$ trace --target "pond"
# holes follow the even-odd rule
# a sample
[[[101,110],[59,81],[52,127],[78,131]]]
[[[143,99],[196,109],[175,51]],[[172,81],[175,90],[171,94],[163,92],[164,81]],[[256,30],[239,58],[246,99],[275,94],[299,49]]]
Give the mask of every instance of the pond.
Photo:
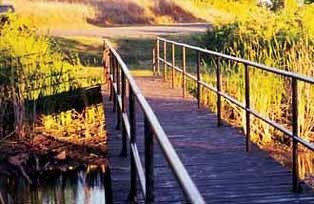
[[[11,204],[15,203],[18,204],[64,204],[91,204],[95,203],[104,204],[108,204],[112,203],[110,172],[108,167],[102,166],[88,166],[87,168],[83,167],[77,168],[74,170],[70,167],[65,171],[55,171],[43,172],[33,178],[32,177],[33,184],[28,184],[25,179],[19,177],[0,175],[0,203]]]

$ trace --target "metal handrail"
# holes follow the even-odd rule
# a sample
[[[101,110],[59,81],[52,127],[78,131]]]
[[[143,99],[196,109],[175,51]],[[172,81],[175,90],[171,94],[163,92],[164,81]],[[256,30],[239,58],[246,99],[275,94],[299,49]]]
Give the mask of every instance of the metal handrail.
[[[155,114],[138,87],[135,81],[131,75],[128,68],[120,56],[112,46],[108,40],[104,40],[104,69],[106,72],[106,77],[109,82],[110,97],[113,101],[114,105],[113,107],[117,114],[117,126],[118,130],[122,125],[122,148],[121,155],[126,156],[127,140],[128,138],[130,144],[131,168],[131,184],[129,196],[129,201],[135,201],[137,193],[137,181],[136,177],[139,177],[140,184],[146,203],[150,203],[154,202],[154,183],[153,142],[155,137],[171,169],[182,189],[187,199],[190,203],[204,204],[205,202],[199,191],[189,175],[159,122]],[[145,138],[145,171],[144,173],[136,143],[136,101],[144,114]],[[127,114],[126,107],[126,85],[128,82],[129,94],[129,115]]]
[[[186,76],[196,83],[197,83],[197,93],[198,107],[200,107],[200,94],[201,86],[217,94],[217,122],[219,127],[221,124],[221,96],[246,112],[245,118],[246,120],[246,150],[249,151],[250,147],[250,116],[252,115],[275,128],[291,138],[292,140],[292,162],[293,167],[292,171],[293,189],[294,192],[300,192],[298,172],[298,144],[300,143],[309,150],[314,151],[314,145],[298,136],[298,81],[314,84],[314,79],[309,77],[271,67],[251,61],[228,55],[213,51],[190,45],[158,37],[156,41],[156,45],[153,51],[153,69],[154,75],[160,75],[160,62],[162,62],[164,66],[164,76],[166,80],[167,68],[168,66],[172,68],[172,86],[174,86],[174,71],[180,72],[182,76],[183,97],[185,96],[186,88]],[[289,130],[275,122],[261,115],[250,107],[250,78],[249,69],[254,68],[282,76],[291,78],[292,102],[292,131]],[[221,90],[221,72],[219,64],[221,60],[233,61],[245,65],[245,102],[244,104]],[[215,87],[201,80],[200,63],[200,53],[213,57],[217,60],[216,67],[216,87]],[[186,72],[186,60],[185,58],[186,48],[197,52],[196,63],[197,73],[196,77]],[[175,46],[182,47],[182,63],[181,68],[175,64]],[[167,61],[167,44],[171,44],[172,50],[171,56],[172,62]],[[163,42],[163,57],[160,57],[160,42]]]
[[[294,78],[301,81],[309,83],[314,84],[314,79],[306,76],[283,70],[282,70],[272,67],[258,63],[247,60],[229,55],[213,51],[198,47],[170,40],[164,38],[158,37],[158,40],[179,46],[187,48],[204,53],[208,54],[212,56],[219,57],[228,60],[248,65],[265,71],[274,73],[282,76]]]

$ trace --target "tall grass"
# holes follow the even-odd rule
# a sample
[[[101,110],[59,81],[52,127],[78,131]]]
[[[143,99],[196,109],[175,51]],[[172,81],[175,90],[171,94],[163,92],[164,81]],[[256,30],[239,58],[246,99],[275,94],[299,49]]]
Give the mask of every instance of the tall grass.
[[[26,127],[26,123],[34,124],[37,115],[36,106],[40,105],[48,109],[55,106],[53,104],[57,103],[63,93],[69,92],[85,86],[97,83],[100,79],[88,79],[82,74],[83,70],[78,59],[75,55],[62,53],[57,44],[49,37],[38,35],[32,25],[28,21],[13,14],[1,17],[0,34],[1,34],[0,45],[1,54],[0,55],[0,88],[3,90],[0,97],[1,117],[2,124],[10,124],[10,121],[5,121],[13,111],[15,117],[12,119],[16,133],[22,138],[27,134],[32,131],[33,125]],[[10,132],[3,125],[0,130],[2,136]],[[46,105],[41,104],[36,104],[39,100]],[[27,128],[30,128],[28,132]],[[53,97],[58,96],[59,98]]]
[[[314,19],[314,5],[307,5],[302,7],[291,1],[286,1],[286,8],[280,11],[275,12],[262,8],[256,8],[260,11],[257,13],[255,9],[249,10],[251,4],[239,1],[234,4],[238,5],[237,10],[245,11],[246,14],[235,15],[230,22],[226,21],[217,23],[213,31],[208,31],[208,33],[202,37],[201,42],[207,48],[274,67],[312,77],[314,76],[313,70],[314,64],[314,46],[313,30],[314,22],[309,19]],[[291,79],[274,75],[266,72],[254,69],[250,69],[251,83],[250,82],[251,94],[251,107],[264,116],[274,121],[291,130],[292,129],[291,100]],[[298,117],[299,125],[299,136],[310,142],[314,141],[314,86],[300,82],[298,87],[299,95],[299,113]],[[244,102],[244,68],[240,65],[234,64],[227,62],[223,62],[219,65],[223,68],[222,85],[224,91],[240,101]],[[270,126],[259,120],[253,117],[252,124],[253,141],[265,148],[273,147],[274,144],[280,144],[285,148],[289,148],[290,143],[286,136],[283,135]],[[223,104],[225,111],[223,115],[225,119],[242,128],[245,130],[245,116],[243,111],[224,100]],[[214,64],[210,61],[204,61],[209,65],[207,69],[209,73],[202,77],[210,83],[215,82],[214,69],[212,68]],[[211,103],[216,100],[214,95],[204,91],[203,98],[205,103]],[[216,10],[228,11],[230,5],[217,4]],[[301,176],[305,176],[305,172],[313,172],[313,165],[309,165],[312,167],[302,168]],[[303,161],[303,163],[313,163],[313,157],[308,157],[308,161]],[[215,110],[213,103],[209,106]]]

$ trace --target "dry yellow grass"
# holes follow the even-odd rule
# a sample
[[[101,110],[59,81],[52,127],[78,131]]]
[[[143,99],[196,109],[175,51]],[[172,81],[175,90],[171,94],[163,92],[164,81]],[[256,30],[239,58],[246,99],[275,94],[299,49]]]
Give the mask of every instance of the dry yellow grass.
[[[208,19],[206,20],[211,20],[208,16],[208,10],[204,9],[200,9],[195,5],[188,3],[193,1],[167,0],[160,0],[158,4],[157,1],[145,0],[104,0],[96,3],[91,1],[71,3],[61,1],[31,0],[8,0],[5,2],[12,3],[14,6],[17,14],[28,19],[41,28],[79,28],[92,25],[87,22],[102,26],[118,24],[172,24],[178,22],[193,22]]]
[[[196,0],[145,0],[104,0],[95,2],[93,1],[75,1],[78,3],[68,3],[61,0],[57,1],[37,0],[7,0],[4,2],[12,3],[15,7],[18,14],[29,19],[36,25],[41,28],[80,28],[90,26],[90,23],[102,26],[118,24],[172,24],[180,22],[198,22],[202,21],[221,24],[231,22],[236,18],[246,18],[253,13],[258,11],[255,1],[248,0],[246,4],[237,1],[217,0],[200,1]]]
[[[32,22],[32,24],[44,29],[57,28],[78,28],[85,27],[89,26],[87,22],[87,18],[94,18],[95,13],[94,8],[90,6],[82,3],[71,3],[54,1],[54,2],[37,1],[19,0],[14,0],[12,3],[16,9],[16,13],[21,16],[26,18]]]

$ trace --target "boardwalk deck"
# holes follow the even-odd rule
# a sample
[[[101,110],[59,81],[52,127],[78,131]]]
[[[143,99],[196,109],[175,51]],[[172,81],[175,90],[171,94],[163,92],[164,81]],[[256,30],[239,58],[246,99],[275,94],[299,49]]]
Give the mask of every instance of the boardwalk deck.
[[[264,152],[255,147],[249,153],[245,152],[245,138],[240,131],[227,125],[217,128],[215,114],[211,113],[205,108],[197,109],[197,101],[190,96],[184,99],[181,97],[182,89],[171,89],[169,85],[162,80],[149,77],[139,77],[135,79],[152,107],[193,180],[208,203],[314,203],[314,194],[309,188],[305,188],[304,192],[300,194],[292,193],[291,172],[272,159]],[[129,158],[118,157],[121,145],[121,133],[115,129],[115,115],[112,111],[112,104],[108,100],[108,93],[104,92],[104,99],[106,111],[107,130],[109,134],[109,142],[110,164],[112,176],[113,203],[126,203],[129,186]],[[154,156],[155,162],[155,197],[156,203],[185,203],[184,197],[178,186],[156,144],[156,151]],[[140,152],[143,156],[143,118],[139,112],[137,140]]]

